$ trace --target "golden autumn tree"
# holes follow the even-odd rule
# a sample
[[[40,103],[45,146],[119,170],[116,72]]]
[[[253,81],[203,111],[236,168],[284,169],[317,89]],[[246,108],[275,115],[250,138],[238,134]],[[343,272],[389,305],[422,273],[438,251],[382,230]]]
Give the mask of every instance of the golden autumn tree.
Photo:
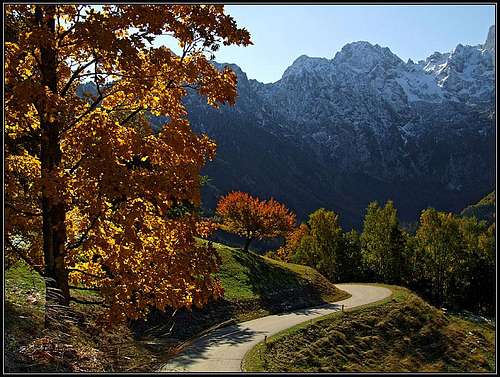
[[[286,235],[294,226],[296,219],[295,215],[282,204],[272,198],[268,201],[253,197],[246,193],[237,191],[230,193],[220,199],[217,205],[216,214],[222,218],[222,223],[221,228],[229,232],[236,234],[245,238],[244,250],[247,251],[251,241],[255,239],[272,238]]]
[[[209,61],[220,45],[247,45],[251,43],[248,31],[237,26],[221,5],[19,5],[6,5],[5,22],[6,40],[5,47],[5,231],[6,252],[10,258],[22,258],[46,278],[48,308],[69,305],[71,284],[99,290],[112,319],[137,318],[146,314],[149,308],[201,306],[210,298],[222,294],[221,285],[210,276],[217,268],[216,252],[210,247],[196,246],[194,237],[206,230],[193,209],[200,205],[200,170],[206,161],[214,156],[215,144],[208,137],[197,135],[190,129],[182,99],[192,87],[214,107],[224,103],[233,104],[236,96],[236,75],[228,69],[219,72]],[[166,46],[155,47],[153,41],[160,35],[176,40],[182,53],[176,54]],[[158,133],[153,133],[148,122],[149,114],[166,116],[168,120]]]

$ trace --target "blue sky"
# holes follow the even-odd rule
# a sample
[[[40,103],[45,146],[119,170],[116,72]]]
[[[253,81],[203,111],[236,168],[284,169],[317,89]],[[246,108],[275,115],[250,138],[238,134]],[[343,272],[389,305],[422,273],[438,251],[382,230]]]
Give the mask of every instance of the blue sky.
[[[410,58],[416,62],[427,57],[435,51],[446,52],[451,51],[458,43],[476,45],[485,41],[489,26],[495,23],[495,5],[306,5],[240,5],[225,5],[226,12],[234,17],[239,26],[247,28],[252,36],[253,46],[245,47],[222,47],[215,56],[218,62],[237,63],[249,77],[266,83],[278,81],[287,67],[299,56],[303,54],[320,57],[333,58],[336,52],[349,42],[363,40],[386,47],[405,61]]]

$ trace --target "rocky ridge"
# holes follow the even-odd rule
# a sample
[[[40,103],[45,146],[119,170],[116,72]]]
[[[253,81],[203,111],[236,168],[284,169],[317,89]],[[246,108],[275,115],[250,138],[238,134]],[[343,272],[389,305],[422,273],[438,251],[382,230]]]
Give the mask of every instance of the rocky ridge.
[[[250,79],[237,65],[229,64],[238,76],[238,100],[234,107],[209,108],[195,93],[186,99],[190,119],[195,130],[206,133],[217,141],[219,146],[217,159],[206,167],[206,172],[213,180],[204,190],[204,201],[208,210],[213,209],[218,195],[238,189],[266,197],[272,196],[284,201],[304,219],[308,213],[320,206],[340,211],[345,225],[359,226],[368,201],[393,199],[404,221],[415,221],[421,209],[431,205],[442,210],[457,211],[493,189],[495,174],[495,29],[493,25],[484,44],[473,46],[457,45],[453,51],[444,53],[436,52],[424,60],[404,62],[387,48],[362,41],[347,44],[331,59],[299,56],[276,83],[266,84]],[[213,63],[221,69],[226,64]]]

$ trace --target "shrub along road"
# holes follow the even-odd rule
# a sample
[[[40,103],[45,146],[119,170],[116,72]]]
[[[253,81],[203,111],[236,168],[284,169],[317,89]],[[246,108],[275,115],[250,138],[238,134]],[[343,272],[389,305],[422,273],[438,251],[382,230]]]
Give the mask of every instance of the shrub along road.
[[[341,310],[342,305],[347,309],[368,304],[385,299],[392,294],[391,290],[383,287],[357,284],[335,284],[338,288],[351,294],[350,298],[333,303],[317,307],[298,310],[293,312],[267,316],[216,330],[194,341],[183,353],[176,357],[160,368],[160,372],[241,372],[241,363],[244,356],[249,350],[266,337],[303,322]]]

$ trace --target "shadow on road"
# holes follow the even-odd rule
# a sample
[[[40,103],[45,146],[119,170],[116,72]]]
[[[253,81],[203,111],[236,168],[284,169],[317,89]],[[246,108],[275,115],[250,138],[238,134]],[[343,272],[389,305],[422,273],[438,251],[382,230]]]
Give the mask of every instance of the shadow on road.
[[[209,359],[209,348],[216,348],[225,345],[233,345],[247,342],[263,332],[251,330],[241,325],[233,325],[220,329],[216,330],[198,339],[192,344],[181,354],[170,360],[166,365],[168,365],[168,369],[177,369],[186,367],[200,360]]]
[[[169,308],[163,311],[152,309],[147,321],[141,319],[133,321],[130,324],[136,339],[158,339],[165,343],[178,344],[197,336],[202,332],[212,327],[236,318],[242,314],[264,311],[270,314],[286,313],[298,309],[324,304],[320,291],[310,283],[305,282],[292,272],[266,263],[257,263],[257,258],[250,256],[248,252],[235,251],[233,257],[239,264],[248,270],[249,284],[258,298],[247,300],[236,300],[230,301],[223,298],[209,302],[203,308],[181,309],[175,311]],[[261,278],[266,276],[266,282]]]
[[[210,349],[215,349],[222,346],[229,346],[248,342],[256,339],[255,335],[267,333],[264,331],[258,331],[249,329],[246,325],[238,324],[215,330],[207,334],[196,340],[190,345],[180,354],[176,356],[163,366],[172,371],[185,369],[201,360],[205,360],[215,357],[211,354]],[[332,303],[310,308],[299,309],[292,312],[275,314],[276,317],[295,316],[320,316],[328,313],[325,311],[341,310],[341,305]]]

